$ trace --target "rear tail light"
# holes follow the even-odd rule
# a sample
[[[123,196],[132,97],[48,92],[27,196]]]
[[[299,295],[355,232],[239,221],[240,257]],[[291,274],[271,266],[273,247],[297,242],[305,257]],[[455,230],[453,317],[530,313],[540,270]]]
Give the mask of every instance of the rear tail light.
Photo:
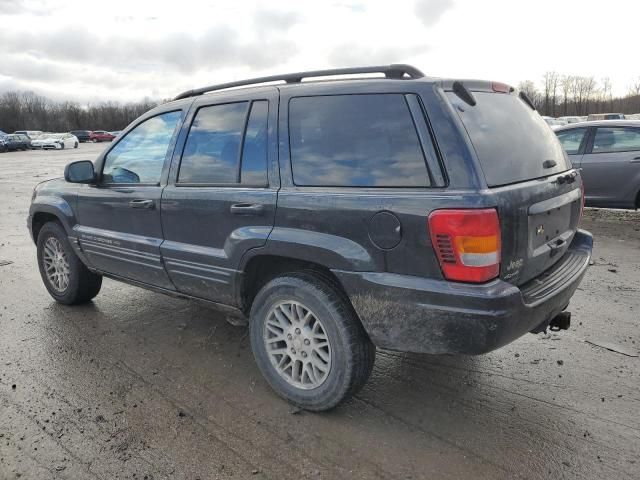
[[[493,209],[467,210],[450,210],[437,210],[431,213],[428,220],[431,239],[445,278],[449,280],[478,283],[485,282],[498,276],[501,257],[501,231],[497,211]]]

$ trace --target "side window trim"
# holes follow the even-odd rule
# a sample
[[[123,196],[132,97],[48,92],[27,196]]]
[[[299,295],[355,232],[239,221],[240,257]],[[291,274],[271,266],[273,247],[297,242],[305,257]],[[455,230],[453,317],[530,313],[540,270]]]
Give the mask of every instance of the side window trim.
[[[405,96],[414,125],[423,151],[423,155],[426,162],[427,169],[431,182],[426,188],[442,187],[446,187],[448,183],[446,179],[440,152],[427,115],[425,108],[417,94],[406,94]]]
[[[591,127],[586,127],[586,129],[581,142],[578,149],[578,155],[584,155],[589,147],[589,143],[593,134],[594,129]]]
[[[578,153],[580,153],[583,155],[592,153],[593,146],[596,129],[595,127],[589,127],[584,139],[583,138],[584,143],[581,147],[582,151]]]
[[[250,104],[245,124],[241,145],[240,154],[238,183],[243,186],[252,186],[256,188],[260,187],[265,188],[269,188],[269,181],[268,177],[269,163],[268,127],[269,123],[269,100],[255,99],[250,102]],[[247,135],[249,132],[249,128],[254,112],[254,108],[261,103],[266,104],[266,112],[265,123],[267,139],[264,146],[265,150],[265,158],[264,171],[265,177],[263,182],[259,184],[253,184],[244,180],[243,178],[245,155],[245,148],[247,145]]]
[[[248,105],[245,114],[244,122],[241,135],[240,141],[240,145],[238,151],[238,158],[236,164],[236,184],[240,184],[241,182],[242,161],[246,138],[247,129],[251,113],[255,99],[248,102]]]
[[[105,152],[102,158],[100,171],[97,186],[102,187],[156,187],[161,185],[165,179],[175,146],[175,142],[180,131],[180,127],[184,120],[184,110],[179,108],[174,110],[169,110],[161,112],[155,115],[144,118],[127,130],[125,135],[120,136],[115,143],[110,146],[109,150]],[[143,123],[153,118],[173,112],[180,112],[181,115],[177,123],[168,146],[161,173],[161,177],[159,181],[154,183],[147,182],[135,183],[112,183],[103,182],[103,173],[109,154],[132,132]]]

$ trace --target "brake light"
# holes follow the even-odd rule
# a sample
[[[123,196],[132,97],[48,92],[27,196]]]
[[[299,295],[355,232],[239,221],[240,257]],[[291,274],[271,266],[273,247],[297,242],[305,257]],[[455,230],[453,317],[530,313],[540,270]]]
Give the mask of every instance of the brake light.
[[[431,239],[444,275],[446,279],[457,281],[479,283],[485,282],[498,276],[501,257],[501,233],[498,215],[496,209],[480,209],[478,210],[437,210],[431,213],[428,220]]]
[[[494,92],[501,93],[509,93],[512,91],[512,87],[506,84],[499,82],[492,82],[492,89]]]

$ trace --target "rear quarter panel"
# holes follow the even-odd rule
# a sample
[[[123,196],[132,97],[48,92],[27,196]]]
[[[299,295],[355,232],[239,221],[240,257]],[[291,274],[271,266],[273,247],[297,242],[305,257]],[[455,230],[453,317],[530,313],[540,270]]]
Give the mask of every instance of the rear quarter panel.
[[[279,129],[279,158],[281,173],[281,181],[274,229],[265,248],[269,253],[282,254],[320,263],[329,268],[353,271],[384,271],[437,278],[441,278],[441,272],[431,245],[427,221],[430,212],[439,208],[487,207],[485,200],[476,193],[482,185],[475,170],[467,165],[474,160],[469,154],[466,143],[449,111],[450,106],[439,92],[439,87],[432,83],[416,81],[382,81],[369,83],[339,82],[282,87],[281,94]],[[304,187],[295,185],[293,181],[288,132],[288,106],[291,98],[301,96],[374,93],[398,93],[419,95],[427,112],[448,177],[448,186],[444,188],[376,188],[331,187]],[[371,240],[370,220],[377,212],[390,212],[400,220],[401,240],[395,247],[388,249],[378,248]]]

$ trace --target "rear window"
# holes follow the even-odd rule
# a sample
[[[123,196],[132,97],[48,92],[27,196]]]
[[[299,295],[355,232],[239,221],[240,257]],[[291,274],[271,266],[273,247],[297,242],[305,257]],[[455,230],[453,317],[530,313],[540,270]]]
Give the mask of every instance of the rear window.
[[[517,96],[504,93],[472,92],[478,103],[473,107],[465,103],[454,92],[447,92],[447,96],[456,109],[468,133],[489,186],[499,186],[547,176],[567,170],[570,165],[561,145],[553,132],[538,113],[533,110]],[[555,167],[545,169],[542,164],[549,159],[555,161]]]
[[[294,184],[304,186],[391,187],[428,187],[430,183],[424,156],[406,99],[402,94],[361,94],[291,98],[289,110],[290,147]]]

